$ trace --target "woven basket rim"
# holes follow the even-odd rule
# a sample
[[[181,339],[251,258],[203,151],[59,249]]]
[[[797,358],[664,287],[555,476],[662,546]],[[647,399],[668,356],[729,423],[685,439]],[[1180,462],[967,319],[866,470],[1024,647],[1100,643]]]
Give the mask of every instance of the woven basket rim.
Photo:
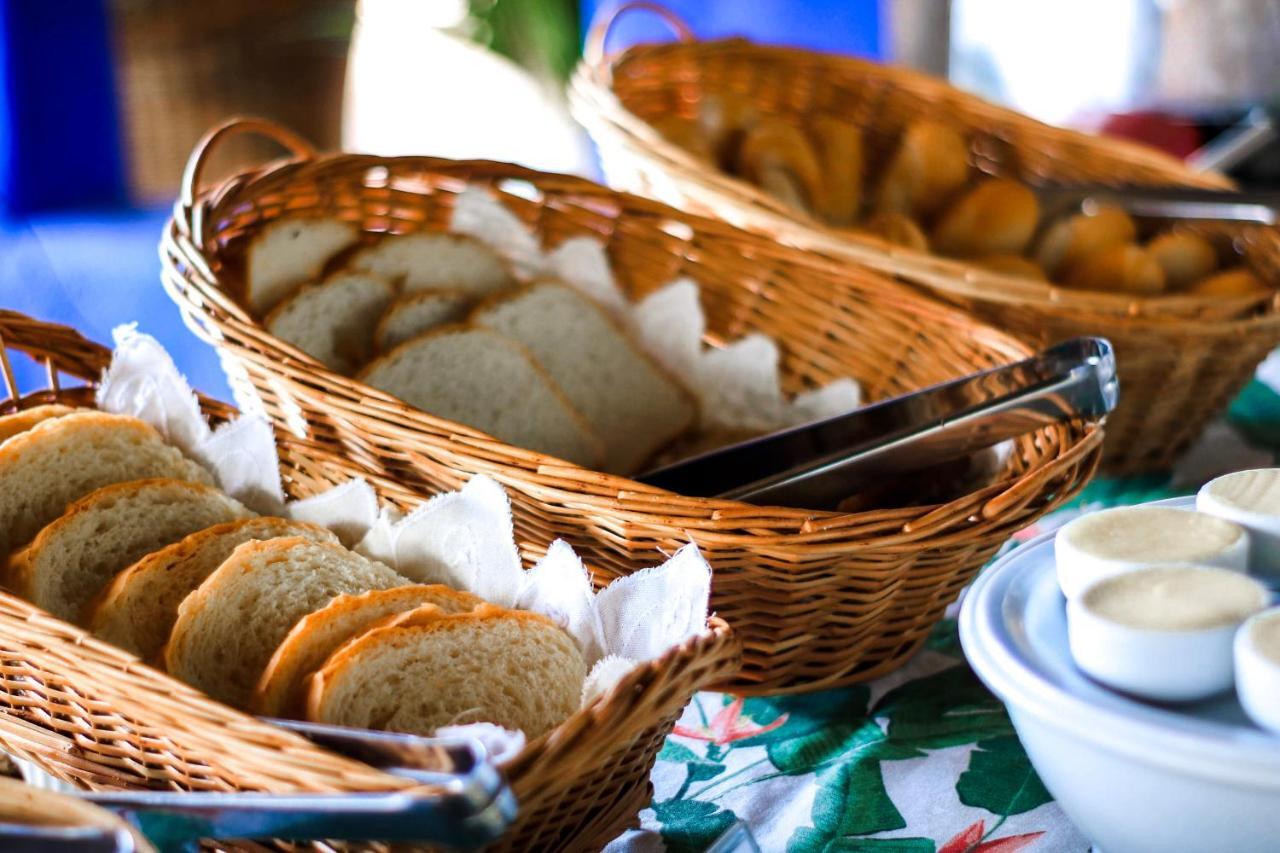
[[[898,86],[939,95],[953,108],[1028,127],[1118,159],[1127,159],[1167,173],[1171,184],[1210,188],[1233,188],[1231,180],[1214,173],[1196,173],[1172,156],[1132,141],[1099,136],[1046,124],[912,69],[879,64],[863,59],[732,37],[634,45],[614,55],[585,55],[573,75],[569,90],[576,117],[588,127],[603,122],[643,146],[647,155],[677,176],[685,192],[693,188],[719,214],[744,227],[763,228],[782,239],[821,254],[858,261],[966,298],[1026,306],[1081,317],[1137,317],[1176,325],[1180,331],[1201,326],[1219,330],[1280,323],[1280,292],[1268,296],[1240,297],[1229,303],[1254,314],[1229,320],[1197,317],[1202,308],[1223,306],[1223,298],[1188,295],[1144,297],[1082,291],[1039,280],[991,271],[959,260],[890,244],[874,236],[841,234],[801,211],[793,210],[745,180],[706,166],[628,109],[611,86],[616,72],[634,62],[697,58],[702,53],[727,50],[763,62],[819,64],[835,76],[873,76]],[[622,12],[642,8],[656,11],[654,3],[625,3],[593,24],[593,35],[608,27]],[[1280,233],[1260,228],[1261,237],[1280,243]]]
[[[691,676],[691,669],[702,669],[692,689],[702,689],[729,678],[741,665],[741,641],[722,618],[709,614],[704,630],[634,669],[609,690],[536,739],[501,766],[515,785],[528,787],[531,781],[574,753],[585,732],[609,731],[609,738],[591,741],[592,754],[577,757],[588,764],[661,722],[657,719],[637,719],[635,711],[646,701],[668,706],[675,699],[671,678]],[[257,758],[242,758],[241,764],[279,759],[287,751],[291,763],[303,766],[308,763],[332,769],[331,791],[394,790],[429,796],[435,788],[381,771],[324,749],[295,734],[213,700],[188,685],[6,591],[0,589],[0,619],[22,614],[30,624],[44,626],[58,634],[49,647],[66,646],[59,660],[74,659],[75,649],[98,650],[109,656],[111,662],[94,667],[117,667],[136,675],[170,707],[180,699],[199,709],[200,724],[217,719],[228,741],[254,736],[244,744]],[[110,351],[67,326],[38,320],[18,312],[0,308],[0,368],[9,394],[0,401],[0,414],[59,399],[92,406],[92,391],[110,360]],[[308,464],[326,464],[343,473],[357,472],[382,494],[419,501],[427,499],[419,490],[366,470],[318,445],[303,441]],[[8,352],[13,348],[49,364],[49,388],[23,393],[13,384]],[[221,420],[236,414],[234,407],[198,394],[203,415]],[[61,387],[59,372],[85,383],[81,386]],[[536,786],[521,799],[522,815],[526,799],[539,806]],[[92,675],[75,686],[91,698]],[[3,720],[10,716],[0,709],[0,741],[5,738]],[[48,746],[36,745],[27,751],[37,756]],[[348,776],[363,784],[343,784]],[[33,725],[14,717],[14,725]],[[21,658],[21,651],[6,653]]]
[[[194,151],[187,170],[190,182],[165,228],[161,252],[166,261],[161,280],[195,332],[212,345],[271,361],[274,371],[296,383],[300,394],[321,405],[345,398],[366,417],[376,417],[382,424],[420,437],[422,424],[448,425],[451,440],[473,452],[487,449],[522,458],[526,475],[587,474],[574,491],[539,486],[545,493],[571,497],[587,485],[601,495],[660,496],[669,504],[697,505],[703,515],[751,518],[764,515],[791,520],[801,537],[810,532],[816,542],[838,538],[832,533],[869,518],[895,518],[901,525],[882,538],[910,538],[924,519],[954,514],[948,509],[968,502],[976,492],[960,496],[948,504],[843,512],[756,506],[710,498],[688,498],[617,475],[599,472],[509,445],[464,425],[449,422],[408,406],[390,395],[327,368],[308,355],[271,335],[233,298],[206,263],[198,276],[183,276],[172,268],[166,245],[202,257],[209,210],[233,195],[245,184],[254,184],[253,196],[287,183],[295,169],[359,163],[393,173],[401,169],[446,180],[459,180],[449,174],[479,170],[495,180],[549,181],[581,190],[588,198],[606,195],[623,203],[678,214],[680,219],[713,230],[728,230],[751,244],[756,253],[784,258],[791,264],[838,275],[848,264],[838,259],[820,257],[713,218],[673,210],[662,202],[601,186],[583,178],[489,160],[457,160],[426,156],[383,156],[337,152],[317,152],[282,139],[291,155],[226,178],[203,190],[194,189],[207,146],[232,127],[267,133],[280,126],[263,119],[234,117],[214,128]],[[926,315],[965,329],[1026,358],[1034,351],[1019,339],[978,320],[962,310],[927,297],[864,267],[884,293]],[[1102,426],[1081,424],[1062,455],[994,485],[1002,488],[985,500],[981,517],[994,518],[1006,506],[1018,505],[1022,483],[1037,480],[1073,452],[1087,452],[1102,441]],[[225,327],[212,334],[201,320]],[[864,540],[869,547],[878,540],[874,536]],[[198,299],[191,298],[189,287],[197,291]],[[841,550],[833,541],[831,553]],[[503,482],[500,472],[491,475]]]

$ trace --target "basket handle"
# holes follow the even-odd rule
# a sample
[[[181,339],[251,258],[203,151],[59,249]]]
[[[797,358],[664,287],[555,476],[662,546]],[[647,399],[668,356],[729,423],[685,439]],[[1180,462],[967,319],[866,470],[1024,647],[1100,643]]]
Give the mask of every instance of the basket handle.
[[[614,26],[626,13],[641,9],[651,12],[665,22],[680,41],[694,41],[696,37],[689,25],[674,11],[658,3],[647,0],[629,0],[618,5],[611,11],[597,17],[589,29],[584,45],[583,56],[588,65],[601,66],[606,58],[605,47],[606,41]]]
[[[193,207],[203,171],[216,145],[227,138],[246,133],[256,133],[270,139],[289,151],[297,159],[311,159],[317,154],[316,149],[306,139],[283,126],[264,118],[249,116],[236,116],[228,119],[206,132],[196,144],[185,167],[180,188],[180,204],[189,211]]]

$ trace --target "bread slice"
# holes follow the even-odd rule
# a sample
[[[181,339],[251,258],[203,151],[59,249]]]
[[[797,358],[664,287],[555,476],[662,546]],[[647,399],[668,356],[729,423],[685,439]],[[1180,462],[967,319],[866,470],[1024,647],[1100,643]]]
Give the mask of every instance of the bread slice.
[[[422,291],[399,298],[388,308],[379,321],[374,335],[375,349],[385,352],[412,338],[438,327],[463,321],[474,303],[475,299],[464,291],[452,289]]]
[[[243,543],[179,606],[177,618],[163,657],[169,673],[216,698],[239,708],[247,707],[255,687],[274,651],[299,619],[329,603],[335,596],[408,585],[408,581],[387,567],[332,543],[318,543],[299,536]]]
[[[514,445],[556,456],[591,468],[600,465],[603,449],[590,427],[564,396],[563,392],[521,345],[490,330],[448,326],[414,338],[368,365],[359,375],[360,380],[396,396],[407,403],[439,417],[464,423]]]
[[[310,681],[306,713],[311,721],[428,735],[441,726],[481,721],[524,732],[531,740],[554,728],[578,708],[586,671],[584,659],[571,637],[546,617],[526,611],[514,611],[487,604],[465,614],[420,614],[403,624],[372,629],[338,649]]]
[[[354,254],[346,265],[352,270],[376,273],[395,283],[406,293],[443,288],[457,289],[477,297],[490,294],[514,285],[515,281],[505,262],[494,250],[474,238],[459,234],[425,233],[386,237],[377,244]]]
[[[280,302],[302,283],[318,278],[326,262],[337,253],[358,241],[359,230],[355,224],[334,219],[291,217],[278,220],[265,227],[248,247],[246,270],[246,302],[253,313],[261,316]]]
[[[623,474],[636,471],[657,451],[688,429],[697,412],[692,397],[632,342],[597,305],[564,284],[545,280],[484,304],[471,315],[472,322],[506,335],[527,347],[605,444],[604,470]]]
[[[301,718],[305,712],[305,688],[308,679],[340,645],[386,618],[429,605],[443,613],[467,612],[484,603],[478,596],[439,584],[416,584],[384,590],[375,590],[357,595],[340,595],[322,608],[303,617],[292,629],[275,651],[255,689],[252,706],[255,713],[268,716]]]
[[[206,470],[167,444],[151,426],[136,418],[93,411],[75,412],[44,421],[0,444],[0,557],[29,542],[45,525],[62,515],[70,503],[101,487],[115,483],[162,476],[212,485],[212,478]]]
[[[0,417],[0,443],[18,434],[26,431],[46,420],[62,416],[78,410],[72,407],[59,404],[46,404],[22,410]]]
[[[94,635],[148,661],[155,660],[168,639],[182,601],[219,567],[238,545],[248,541],[300,536],[318,542],[338,543],[336,535],[318,525],[272,517],[256,517],[222,523],[193,533],[173,544],[147,555],[116,575],[86,609],[85,624]]]
[[[252,515],[243,505],[210,486],[172,479],[157,478],[110,485],[97,490],[71,504],[63,516],[46,526],[27,547],[10,556],[9,582],[20,595],[59,618],[79,623],[86,605],[120,571],[146,555],[172,543],[197,530]]]
[[[385,279],[370,273],[340,272],[315,285],[304,286],[270,312],[264,322],[268,331],[302,350],[329,368],[348,375],[369,360],[373,353],[374,326],[394,297],[394,288]]]

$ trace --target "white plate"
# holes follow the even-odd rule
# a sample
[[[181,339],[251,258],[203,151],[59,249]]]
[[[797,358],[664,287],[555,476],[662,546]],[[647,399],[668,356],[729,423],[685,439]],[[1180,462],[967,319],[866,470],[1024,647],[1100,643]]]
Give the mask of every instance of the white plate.
[[[968,592],[960,616],[960,639],[974,672],[1007,704],[1013,723],[1044,783],[1081,830],[1109,853],[1163,850],[1263,851],[1280,849],[1280,738],[1249,723],[1233,693],[1190,705],[1162,706],[1120,695],[1088,679],[1072,663],[1067,644],[1065,601],[1056,584],[1052,532],[1021,546],[984,572]],[[1194,508],[1194,498],[1179,498],[1158,504]]]

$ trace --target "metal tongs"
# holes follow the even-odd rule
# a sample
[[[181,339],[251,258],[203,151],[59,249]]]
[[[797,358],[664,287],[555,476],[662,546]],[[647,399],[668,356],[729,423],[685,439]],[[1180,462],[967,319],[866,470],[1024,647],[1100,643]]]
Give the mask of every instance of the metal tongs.
[[[718,449],[654,470],[638,478],[642,482],[687,495],[738,500],[756,504],[818,509],[834,507],[849,496],[892,477],[953,461],[1052,423],[1076,419],[1098,421],[1115,408],[1119,391],[1111,343],[1102,338],[1078,338],[1053,346],[1035,357],[871,405],[846,414]]]
[[[460,849],[478,848],[498,839],[517,814],[513,795],[480,742],[467,739],[430,738],[273,719],[269,722],[288,728],[327,748],[396,775],[439,789],[436,793],[280,794],[157,791],[77,793],[81,798],[124,816],[161,850],[196,850],[201,839],[257,839],[373,841],[410,841]],[[6,851],[46,851],[128,853],[136,848],[129,834],[105,828],[0,825],[0,848]]]
[[[1244,192],[1177,187],[1120,186],[1048,186],[1034,188],[1042,209],[1042,221],[1051,222],[1059,216],[1080,211],[1091,213],[1101,207],[1117,207],[1137,218],[1173,220],[1245,222],[1271,226],[1280,223],[1280,193],[1264,191]]]

